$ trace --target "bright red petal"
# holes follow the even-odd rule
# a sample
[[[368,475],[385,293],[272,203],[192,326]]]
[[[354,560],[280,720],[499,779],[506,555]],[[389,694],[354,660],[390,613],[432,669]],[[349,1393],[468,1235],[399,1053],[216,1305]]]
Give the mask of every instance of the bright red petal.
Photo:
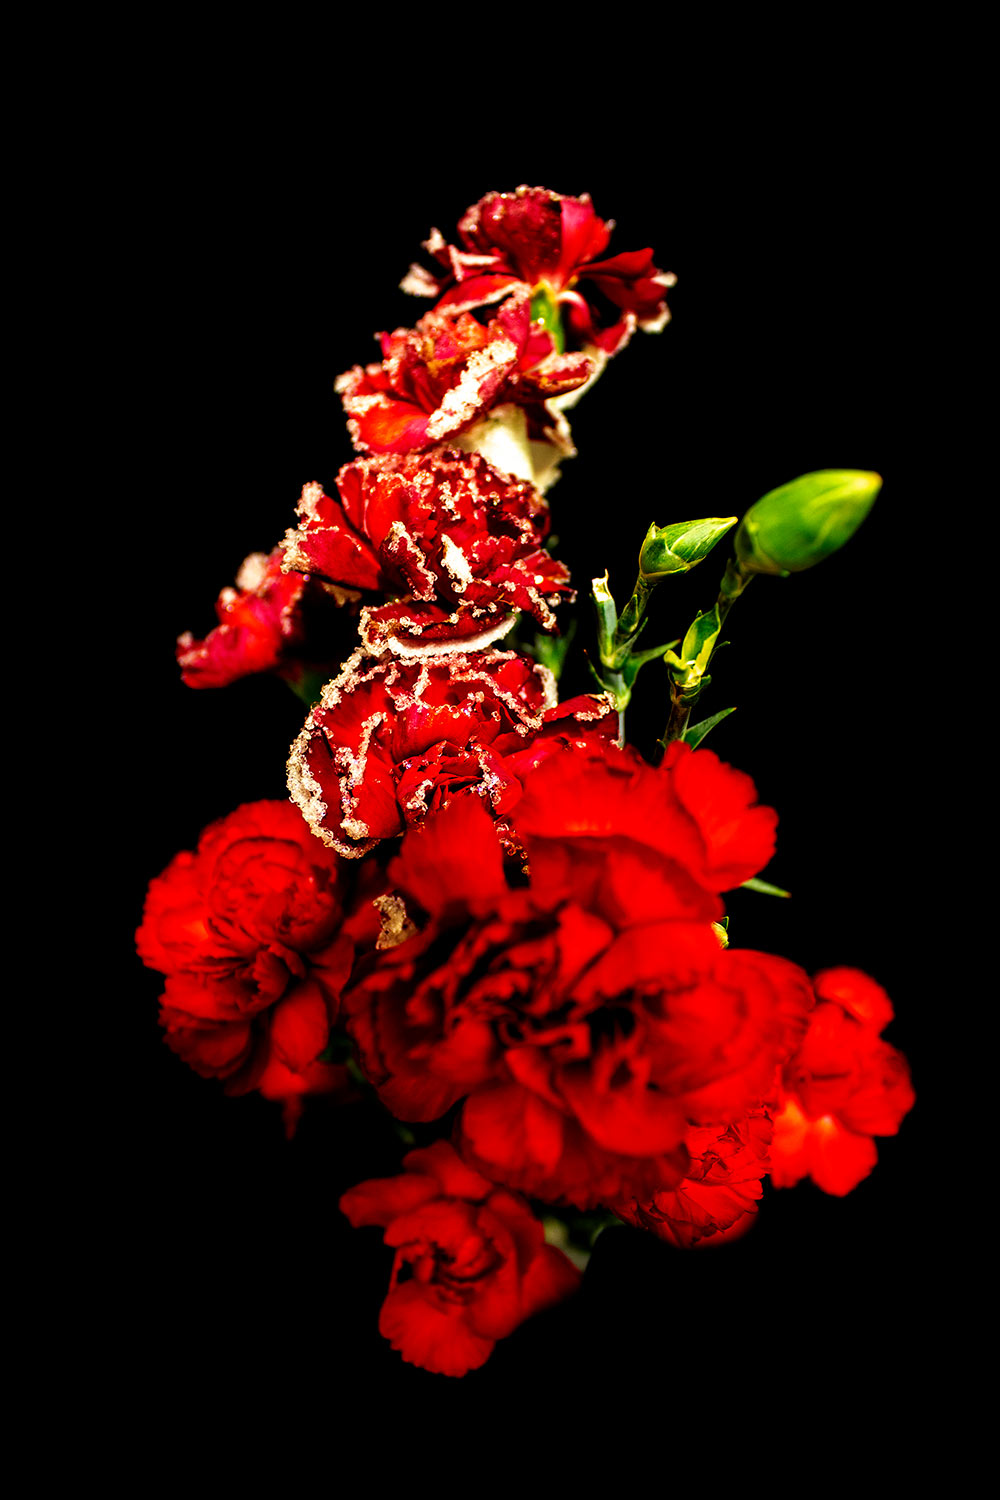
[[[379,1330],[406,1362],[435,1373],[457,1377],[483,1365],[495,1347],[495,1340],[473,1333],[468,1326],[463,1305],[443,1301],[433,1287],[412,1279],[396,1286],[385,1299],[379,1319]]]

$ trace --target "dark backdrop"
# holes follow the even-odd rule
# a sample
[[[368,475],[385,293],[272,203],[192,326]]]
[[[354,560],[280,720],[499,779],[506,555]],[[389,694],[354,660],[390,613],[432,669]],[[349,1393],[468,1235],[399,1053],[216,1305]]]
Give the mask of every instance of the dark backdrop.
[[[729,902],[734,942],[786,954],[811,970],[837,962],[863,967],[888,988],[898,1012],[888,1037],[911,1057],[919,1103],[898,1138],[880,1142],[878,1169],[843,1201],[810,1187],[765,1195],[755,1231],[734,1246],[683,1255],[624,1227],[599,1240],[581,1297],[505,1340],[483,1371],[455,1384],[405,1367],[375,1332],[390,1260],[377,1231],[351,1231],[337,1214],[337,1194],[361,1177],[394,1171],[399,1150],[389,1127],[311,1103],[291,1144],[283,1139],[278,1108],[256,1097],[230,1101],[167,1052],[155,1024],[159,977],[127,962],[115,1018],[118,1123],[103,1168],[118,1220],[111,1265],[136,1302],[145,1356],[186,1362],[196,1382],[223,1361],[261,1356],[300,1374],[306,1357],[401,1397],[475,1404],[534,1381],[583,1392],[642,1367],[676,1411],[746,1372],[841,1392],[845,1367],[861,1400],[879,1403],[925,1335],[926,1310],[915,1290],[926,1230],[917,1188],[936,1147],[931,1009],[939,979],[927,885],[939,816],[899,770],[912,748],[915,716],[935,713],[919,661],[902,647],[900,622],[928,481],[913,462],[914,414],[905,397],[922,356],[912,242],[922,221],[911,157],[891,110],[830,127],[765,128],[736,110],[723,128],[708,100],[660,131],[625,107],[538,145],[524,122],[498,145],[469,138],[432,139],[407,115],[382,136],[326,115],[253,104],[237,90],[216,106],[200,93],[160,126],[144,124],[141,172],[123,175],[130,229],[112,253],[126,322],[123,378],[127,501],[144,535],[143,578],[130,615],[134,808],[121,944],[127,952],[147,882],[207,824],[245,800],[284,796],[284,759],[304,711],[279,680],[253,679],[216,693],[182,687],[171,653],[177,633],[211,626],[213,600],[250,550],[268,550],[283,533],[305,480],[330,481],[352,455],[332,381],[348,365],[375,357],[374,331],[412,322],[424,306],[395,288],[432,224],[449,234],[462,210],[485,191],[526,182],[592,196],[598,212],[617,221],[612,250],[654,245],[658,264],[677,273],[672,322],[660,336],[637,335],[571,416],[578,451],[550,496],[560,548],[581,591],[579,646],[592,644],[586,582],[607,567],[620,603],[631,588],[638,545],[649,522],[741,512],[767,489],[810,469],[844,466],[879,470],[885,488],[864,528],[840,555],[806,576],[758,581],[734,610],[704,711],[739,705],[709,743],[748,773],[780,816],[778,852],[768,874],[795,894],[789,903],[741,892]],[[676,634],[713,596],[713,562],[655,599],[663,633]],[[641,678],[628,736],[648,749],[664,723],[664,679],[655,665]],[[566,686],[587,690],[578,664]]]

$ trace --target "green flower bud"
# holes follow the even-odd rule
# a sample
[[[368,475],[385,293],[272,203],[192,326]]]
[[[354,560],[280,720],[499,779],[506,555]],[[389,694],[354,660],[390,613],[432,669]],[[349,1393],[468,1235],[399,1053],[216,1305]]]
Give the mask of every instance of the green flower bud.
[[[877,473],[849,470],[824,470],[806,474],[766,494],[747,511],[735,536],[735,552],[742,572],[784,575],[810,568],[845,545],[864,519],[881,489],[882,479]]]
[[[609,586],[608,571],[600,577],[592,579],[592,597],[597,618],[599,654],[606,665],[611,662],[615,649],[615,634],[618,622],[617,610]]]
[[[676,523],[662,527],[651,524],[643,543],[639,557],[640,578],[648,582],[654,582],[671,574],[687,572],[704,559],[715,545],[737,521],[737,517],[712,518]]]

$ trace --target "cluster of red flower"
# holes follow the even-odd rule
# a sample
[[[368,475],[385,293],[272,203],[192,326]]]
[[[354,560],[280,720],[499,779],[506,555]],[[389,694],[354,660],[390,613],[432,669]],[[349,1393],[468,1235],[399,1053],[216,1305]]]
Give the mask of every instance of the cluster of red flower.
[[[612,1212],[678,1245],[738,1235],[751,1224],[766,1172],[780,1186],[809,1175],[827,1191],[845,1193],[875,1164],[873,1135],[894,1133],[913,1099],[904,1058],[879,1037],[893,1013],[883,990],[857,970],[830,969],[813,980],[786,959],[724,945],[722,893],[754,877],[772,856],[776,814],[757,804],[753,783],[710,752],[675,741],[657,768],[617,741],[618,713],[607,694],[558,701],[552,672],[498,643],[521,612],[550,632],[570,577],[545,547],[549,510],[541,492],[570,446],[562,399],[591,379],[638,327],[664,325],[666,277],[646,250],[600,260],[611,232],[586,199],[522,188],[488,195],[461,219],[459,249],[434,231],[427,245],[441,272],[412,268],[403,287],[438,299],[416,326],[382,336],[382,363],[356,367],[337,381],[359,458],[339,472],[335,497],[307,484],[295,527],[269,557],[249,559],[238,587],[219,597],[220,625],[201,643],[183,636],[178,651],[186,682],[204,687],[310,660],[301,611],[304,597],[360,607],[358,647],[314,704],[288,761],[292,803],[251,803],[215,824],[152,883],[138,940],[142,960],[167,976],[161,1017],[170,1046],[200,1073],[283,1100],[291,1130],[305,1094],[351,1088],[344,1068],[327,1061],[332,1026],[346,1026],[365,1076],[397,1119],[417,1123],[449,1118],[450,1140],[408,1154],[401,1177],[359,1184],[341,1202],[353,1224],[382,1224],[397,1256],[380,1328],[408,1361],[454,1376],[484,1363],[498,1337],[575,1285],[579,1273],[543,1236],[526,1200]]]

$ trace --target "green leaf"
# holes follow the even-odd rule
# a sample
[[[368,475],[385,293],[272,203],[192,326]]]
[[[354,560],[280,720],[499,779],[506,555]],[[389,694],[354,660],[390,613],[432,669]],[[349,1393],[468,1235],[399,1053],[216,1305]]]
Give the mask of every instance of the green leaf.
[[[723,710],[708,718],[694,725],[689,725],[680,738],[694,749],[699,745],[716,725],[735,711],[735,706]]]
[[[359,1086],[370,1089],[372,1086],[354,1056],[350,1056],[346,1060],[345,1066],[349,1075],[353,1082]]]
[[[746,889],[782,898],[788,898],[792,895],[789,891],[757,878],[752,878],[740,884],[739,888]]]
[[[621,671],[627,687],[631,689],[642,666],[651,661],[659,659],[679,642],[675,640],[662,645],[639,652],[631,653],[624,662]]]
[[[308,708],[312,708],[320,699],[328,677],[304,665],[298,673],[285,675],[284,679],[292,690]]]
[[[595,667],[589,656],[586,659],[586,664],[600,691],[603,692],[614,692],[614,688],[609,685]]]
[[[577,623],[574,619],[562,635],[558,636],[536,633],[530,643],[522,643],[521,649],[536,661],[550,670],[558,682],[561,675],[567,654],[576,632]]]

